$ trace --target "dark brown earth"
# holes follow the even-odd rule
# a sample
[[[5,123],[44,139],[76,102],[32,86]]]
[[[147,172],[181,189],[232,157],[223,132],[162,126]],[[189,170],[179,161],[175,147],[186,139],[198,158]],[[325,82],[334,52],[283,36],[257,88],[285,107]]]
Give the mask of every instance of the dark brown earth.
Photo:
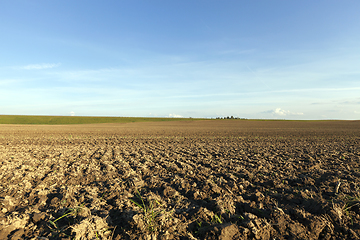
[[[360,239],[360,121],[279,121],[211,120],[205,121],[63,126],[40,126],[0,125],[0,239]]]

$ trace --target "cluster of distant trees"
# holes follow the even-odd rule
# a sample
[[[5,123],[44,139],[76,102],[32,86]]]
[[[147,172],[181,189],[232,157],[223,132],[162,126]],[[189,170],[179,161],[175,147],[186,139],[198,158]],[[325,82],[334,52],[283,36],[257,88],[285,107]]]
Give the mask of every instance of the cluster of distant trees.
[[[248,118],[241,118],[232,116],[229,116],[225,117],[216,117],[216,119],[236,119],[245,120]]]

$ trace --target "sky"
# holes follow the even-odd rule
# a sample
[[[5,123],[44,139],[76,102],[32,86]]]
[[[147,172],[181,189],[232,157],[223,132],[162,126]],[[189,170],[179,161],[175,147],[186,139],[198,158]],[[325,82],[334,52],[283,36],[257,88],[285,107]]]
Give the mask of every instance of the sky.
[[[299,1],[272,0],[244,1],[183,0],[179,1],[157,0],[146,1],[44,0],[12,0],[0,2],[0,114],[11,115],[111,116],[152,117],[200,117],[211,118],[229,116],[248,118],[273,119],[360,119],[360,1],[305,0]]]

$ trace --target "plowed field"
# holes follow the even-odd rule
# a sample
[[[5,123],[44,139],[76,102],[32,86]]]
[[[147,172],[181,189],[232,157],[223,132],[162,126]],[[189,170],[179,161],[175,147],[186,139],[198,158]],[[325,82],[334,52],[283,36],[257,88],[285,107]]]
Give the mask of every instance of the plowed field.
[[[22,125],[0,125],[0,239],[359,239],[360,232],[360,121],[258,121],[236,120],[211,120],[205,121],[56,126]]]

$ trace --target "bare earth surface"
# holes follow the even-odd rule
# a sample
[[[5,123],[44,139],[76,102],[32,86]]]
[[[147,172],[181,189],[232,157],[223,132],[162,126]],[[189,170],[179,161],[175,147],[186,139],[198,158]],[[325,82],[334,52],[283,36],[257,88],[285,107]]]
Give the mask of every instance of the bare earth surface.
[[[216,120],[206,121],[57,126],[0,125],[0,239],[360,239],[360,121],[329,121],[317,122]]]

